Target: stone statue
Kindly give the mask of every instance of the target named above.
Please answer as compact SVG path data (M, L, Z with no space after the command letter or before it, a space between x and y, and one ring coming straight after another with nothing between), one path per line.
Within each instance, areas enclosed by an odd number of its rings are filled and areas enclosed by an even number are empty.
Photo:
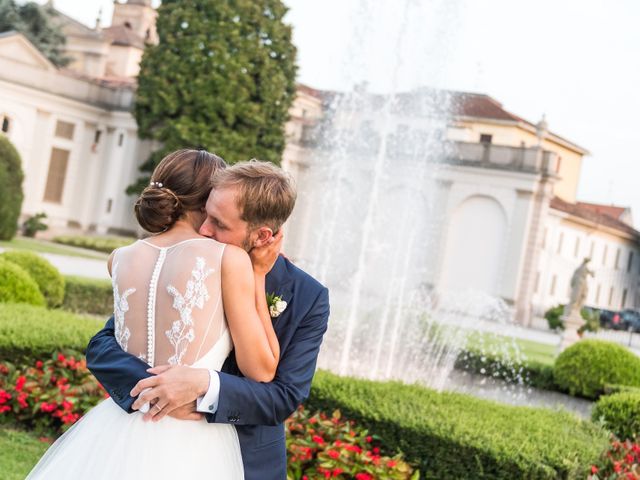
M569 301L564 309L564 315L570 317L575 314L580 315L580 312L586 301L588 291L587 282L587 277L595 275L593 271L588 269L588 263L590 262L590 258L584 258L583 262L575 271L570 281L571 291Z
M587 282L588 277L594 275L594 272L588 269L588 264L591 258L584 258L583 262L575 271L571 279L571 291L569 301L564 309L564 313L562 317L565 327L559 347L561 351L579 340L578 329L585 323L581 315L581 310L585 303L588 291Z

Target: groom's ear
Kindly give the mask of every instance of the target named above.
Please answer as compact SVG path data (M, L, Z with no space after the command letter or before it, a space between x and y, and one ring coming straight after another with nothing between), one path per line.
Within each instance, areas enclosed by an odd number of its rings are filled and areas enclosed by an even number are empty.
M273 233L271 229L265 226L259 228L257 232L258 234L253 246L256 247L261 247L269 244L273 237Z

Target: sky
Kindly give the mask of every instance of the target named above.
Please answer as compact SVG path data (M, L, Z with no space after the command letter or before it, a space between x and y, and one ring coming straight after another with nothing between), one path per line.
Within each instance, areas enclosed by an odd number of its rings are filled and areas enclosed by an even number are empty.
M486 93L501 102L505 109L535 123L545 114L550 130L587 149L591 154L584 160L578 194L579 200L633 207L635 227L640 227L640 80L640 0L284 0L290 10L285 19L293 25L294 41L298 49L299 81L319 89L347 90L364 81L372 91L402 90L423 86ZM55 7L89 25L94 25L98 11L102 6L102 25L109 25L113 7L113 0L54 0Z

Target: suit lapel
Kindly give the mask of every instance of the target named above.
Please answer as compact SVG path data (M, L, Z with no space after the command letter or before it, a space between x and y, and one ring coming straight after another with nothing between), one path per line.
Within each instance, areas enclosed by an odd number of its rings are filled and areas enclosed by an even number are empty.
M267 294L274 294L281 297L287 303L287 307L281 315L272 319L275 329L278 330L285 324L288 317L289 308L290 304L293 299L293 280L289 274L286 265L285 257L279 256L271 271L267 274L265 283Z

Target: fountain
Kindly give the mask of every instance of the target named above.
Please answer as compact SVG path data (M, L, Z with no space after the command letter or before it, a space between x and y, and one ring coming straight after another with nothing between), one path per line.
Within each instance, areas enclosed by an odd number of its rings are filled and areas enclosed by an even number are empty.
M395 1L361 0L357 13L352 44L344 49L343 70L353 89L346 92L326 92L324 118L303 138L308 152L304 173L298 177L299 200L288 228L287 253L303 268L330 288L332 315L317 365L340 374L375 379L396 379L406 382L417 382L438 389L451 388L454 363L471 340L475 349L494 355L511 357L516 364L523 358L514 340L484 344L478 329L512 322L513 310L500 299L477 291L446 291L438 287L437 273L441 259L433 253L442 240L443 185L449 180L442 173L446 160L452 156L452 144L447 139L455 96L445 90L423 86L443 84L458 2L401 0ZM527 395L526 379L516 368L510 375L511 383L500 388L511 396ZM380 62L386 62L388 82L372 81L371 72L381 70ZM423 53L421 63L405 62L406 49ZM377 51L380 33L387 37L385 52Z

